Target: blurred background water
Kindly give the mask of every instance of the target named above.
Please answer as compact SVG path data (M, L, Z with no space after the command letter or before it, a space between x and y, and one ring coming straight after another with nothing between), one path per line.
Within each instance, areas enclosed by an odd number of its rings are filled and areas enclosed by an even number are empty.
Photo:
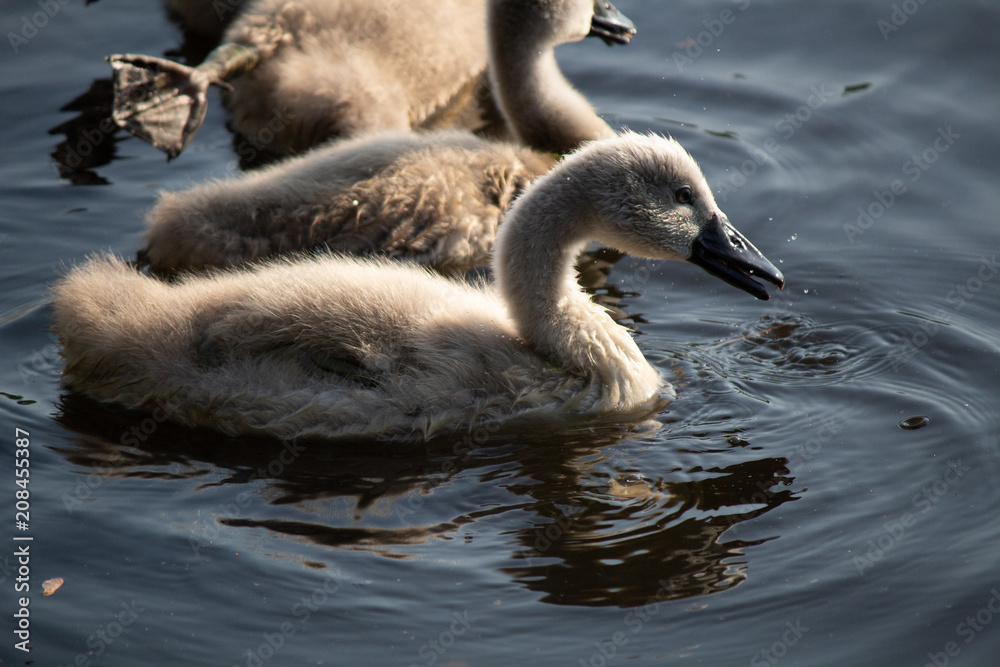
M206 123L185 153L174 161L105 124L109 52L176 52L184 38L159 5L134 0L66 1L24 42L15 39L40 8L33 0L4 0L0 57L0 455L2 660L9 665L610 665L993 665L1000 654L1000 459L997 276L1000 145L1000 4L973 0L850 0L822 3L752 0L616 0L640 30L630 47L611 50L592 40L559 49L563 69L614 125L673 134L698 159L730 220L785 272L788 287L764 304L689 266L624 258L610 266L605 296L617 298L645 354L676 381L679 396L652 421L631 429L593 428L556 433L488 434L416 446L339 446L229 439L103 408L62 390L58 349L48 330L47 285L68 265L104 248L132 257L141 244L142 218L160 188L179 189L237 169L225 112L214 92ZM15 650L14 429L31 433L31 654ZM54 596L42 597L40 582L56 576L66 581Z

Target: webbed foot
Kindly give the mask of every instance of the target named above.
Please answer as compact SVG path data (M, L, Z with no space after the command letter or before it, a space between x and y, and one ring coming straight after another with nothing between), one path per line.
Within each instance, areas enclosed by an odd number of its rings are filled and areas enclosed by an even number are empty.
M114 71L115 88L113 110L113 118L119 126L166 153L169 160L177 156L190 141L205 118L207 90L210 84L229 85L199 70L161 58L139 55L123 54L110 56L108 60Z

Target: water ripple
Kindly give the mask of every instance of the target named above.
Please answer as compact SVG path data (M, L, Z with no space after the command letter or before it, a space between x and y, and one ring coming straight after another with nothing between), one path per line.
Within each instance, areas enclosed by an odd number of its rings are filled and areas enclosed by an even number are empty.
M887 375L897 371L905 357L904 340L899 328L885 323L868 323L861 321L820 323L805 315L793 313L765 316L743 326L740 336L714 343L694 345L691 350L693 358L729 380L764 382L773 384L818 387L835 385L846 381Z

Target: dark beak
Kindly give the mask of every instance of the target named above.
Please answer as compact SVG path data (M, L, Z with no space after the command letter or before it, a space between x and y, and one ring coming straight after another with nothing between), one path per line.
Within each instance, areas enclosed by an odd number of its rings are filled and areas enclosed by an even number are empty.
M598 36L609 45L620 44L628 44L630 40L636 33L636 27L632 21L606 0L595 0L591 30L588 36Z
M713 275L732 285L744 290L761 300L768 300L769 296L764 286L753 278L758 277L771 283L780 289L784 286L784 278L780 271L769 261L738 231L727 220L716 215L710 224L704 228L694 241L689 261L701 267Z

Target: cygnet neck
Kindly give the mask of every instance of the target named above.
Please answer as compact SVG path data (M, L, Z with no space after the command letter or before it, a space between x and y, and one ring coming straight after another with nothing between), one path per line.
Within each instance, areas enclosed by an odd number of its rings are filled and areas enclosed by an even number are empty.
M581 290L576 277L576 260L588 242L600 236L600 230L606 223L598 212L594 199L598 186L586 175L563 164L538 181L508 212L495 243L493 266L497 285L525 343L548 360L572 374L590 378L600 386L596 408L627 410L642 406L657 392L660 382L659 375L648 363L629 334Z
M520 30L517 23L495 14L490 17L490 69L494 90L505 118L520 141L538 150L563 154L572 151L585 141L612 137L616 134L596 113L585 97L574 88L560 70L554 50L558 44L542 34L531 34L530 30Z

